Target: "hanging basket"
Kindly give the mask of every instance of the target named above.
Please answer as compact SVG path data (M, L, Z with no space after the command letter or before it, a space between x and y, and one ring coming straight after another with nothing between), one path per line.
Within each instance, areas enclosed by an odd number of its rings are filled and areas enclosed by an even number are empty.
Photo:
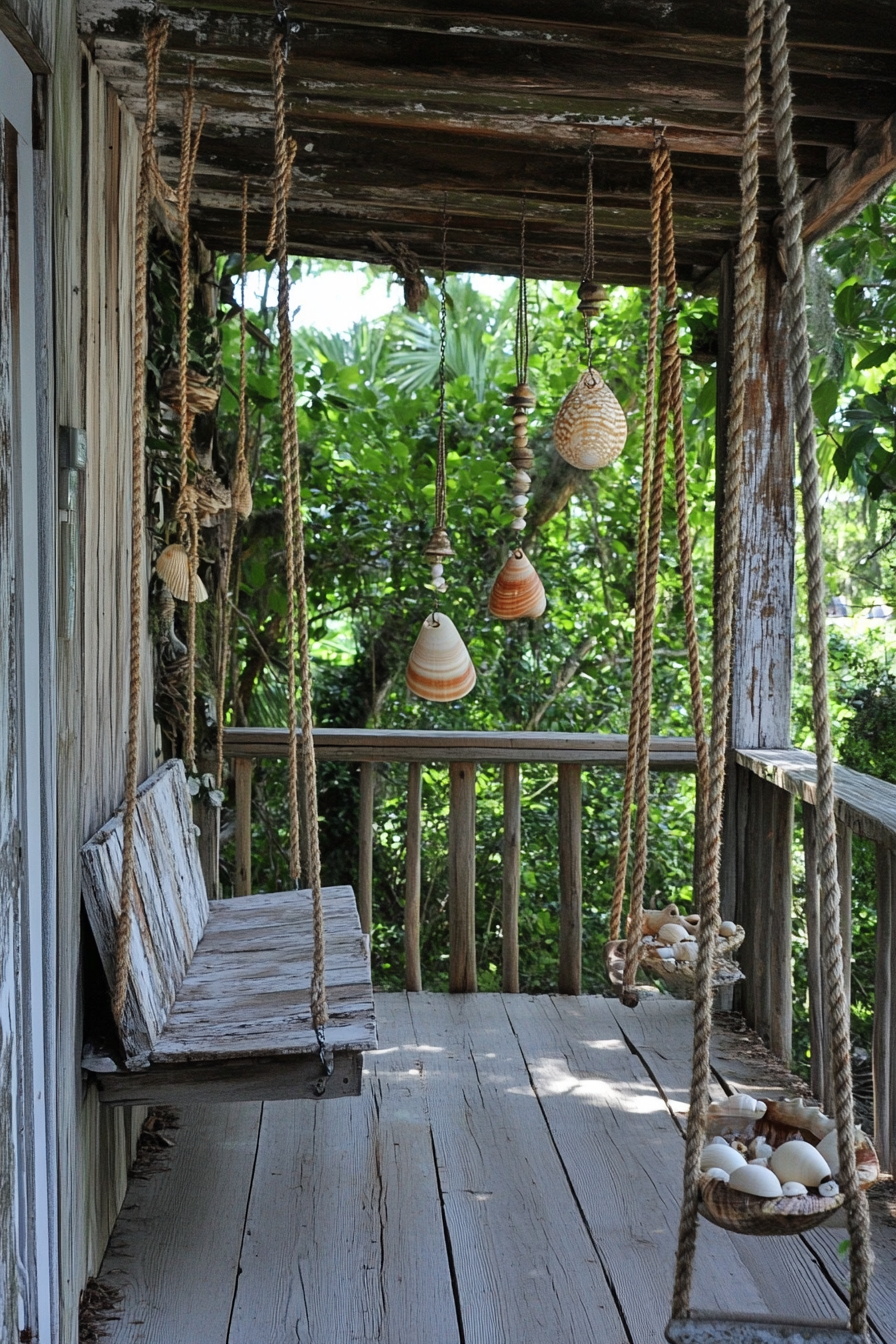
M807 1231L825 1222L845 1201L844 1191L822 1196L817 1187L808 1186L806 1194L768 1196L756 1195L732 1188L729 1183L703 1172L700 1177L700 1211L705 1218L730 1232L753 1235L789 1235ZM743 1108L754 1099L742 1096L734 1096L711 1105L707 1117L707 1142L718 1135L726 1139L729 1147L743 1145L747 1158L753 1144L763 1140L774 1150L790 1140L802 1140L815 1148L824 1145L822 1150L829 1159L836 1150L836 1141L828 1138L836 1129L835 1122L815 1106L808 1106L801 1100L759 1101L754 1112ZM879 1161L869 1138L856 1126L855 1143L858 1181L861 1189L869 1188L880 1176ZM704 1147L704 1162L711 1160Z

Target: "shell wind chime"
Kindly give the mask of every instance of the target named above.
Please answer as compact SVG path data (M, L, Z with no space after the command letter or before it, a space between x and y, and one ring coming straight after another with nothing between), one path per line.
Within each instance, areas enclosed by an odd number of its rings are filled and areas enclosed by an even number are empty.
M447 505L445 407L447 320L446 264L447 258L447 202L443 206L442 235L442 258L439 311L440 327L439 396L434 528L423 554L430 564L432 586L435 591L434 610L424 621L407 664L406 683L412 693L426 700L446 703L461 699L473 689L476 683L476 671L462 638L452 621L438 609L439 598L447 589L443 562L454 555L447 529Z
M609 465L620 455L626 441L627 431L626 417L617 399L593 364L593 333L590 320L598 314L607 297L602 287L594 278L593 146L588 153L584 274L578 293L578 309L584 320L587 367L567 394L556 416L554 427L554 445L560 456L579 469L592 470Z
M513 474L511 486L513 550L494 582L489 599L489 612L498 619L509 620L540 617L547 607L544 586L522 547L522 534L525 528L534 456L528 445L528 414L537 401L528 383L529 332L525 260L525 197L521 215L520 274L515 343L516 385L507 400L513 411L513 443L510 458Z

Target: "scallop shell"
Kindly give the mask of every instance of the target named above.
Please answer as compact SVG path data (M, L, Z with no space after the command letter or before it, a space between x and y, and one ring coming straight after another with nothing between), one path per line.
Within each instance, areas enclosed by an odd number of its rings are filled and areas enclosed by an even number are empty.
M500 619L509 620L540 617L544 612L546 605L546 597L543 585L533 566L520 548L512 552L494 582L489 599L489 612Z
M457 701L467 695L476 684L476 672L465 645L452 621L443 613L434 613L424 621L408 662L406 673L406 683L411 692L426 700L441 702Z
M172 544L165 548L158 557L155 568L159 577L166 585L175 599L182 601L190 601L190 562L188 554L184 547L178 544ZM195 581L195 602L200 603L208 599L208 591L197 573Z
M591 369L585 371L567 394L557 414L554 425L554 444L559 455L572 465L581 469L591 470L608 465L618 457L624 446L627 434L626 417L617 399L596 370Z
M831 1176L829 1165L816 1146L800 1139L794 1139L786 1142L776 1149L769 1160L770 1166L781 1182L799 1182L809 1187L816 1187Z
M729 1185L731 1189L740 1193L767 1198L772 1198L782 1195L782 1187L778 1176L769 1168L755 1164L746 1164L742 1167L736 1168L729 1177Z

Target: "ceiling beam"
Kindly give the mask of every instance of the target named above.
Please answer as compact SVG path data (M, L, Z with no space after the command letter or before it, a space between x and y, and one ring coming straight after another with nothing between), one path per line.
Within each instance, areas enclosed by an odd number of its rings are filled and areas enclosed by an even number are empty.
M872 201L896 178L896 113L885 121L861 127L854 150L840 157L825 178L817 181L804 198L803 242L811 243L819 240L847 222Z

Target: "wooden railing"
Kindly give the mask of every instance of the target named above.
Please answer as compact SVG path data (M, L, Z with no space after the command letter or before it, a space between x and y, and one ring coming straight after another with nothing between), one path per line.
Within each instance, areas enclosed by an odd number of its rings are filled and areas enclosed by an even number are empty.
M518 911L520 888L520 765L550 763L557 766L560 889L558 983L560 993L581 993L582 897L581 825L582 821L582 771L586 768L625 768L627 739L620 735L558 734L535 732L438 732L320 729L313 734L317 759L360 764L358 906L362 928L369 933L372 923L372 893L375 765L380 762L408 764L405 927L406 988L421 989L420 938L421 769L424 764L448 765L449 774L448 870L449 988L454 992L471 992L477 988L475 933L476 837L476 772L479 765L501 765L503 773L502 934L502 988L511 994L519 991ZM238 895L251 891L251 797L253 760L285 757L288 743L287 730L231 729L225 733L225 754L233 759L236 783L236 857L234 891ZM693 739L652 738L651 769L693 773L696 763Z
M820 930L820 898L817 879L815 821L816 771L814 754L793 750L739 750L734 753L736 768L758 777L768 788L767 804L756 798L738 831L732 863L741 878L741 899L750 911L753 937L744 947L748 1015L762 1034L765 1022L788 1023L792 1009L790 841L793 827L793 799L801 800L806 874L806 919L812 1090L829 1110L833 1105L829 1025L824 993ZM840 921L847 992L851 981L852 939L852 840L854 835L873 842L876 852L877 921L872 1058L875 1142L884 1168L892 1171L896 1162L896 786L841 766L835 766L835 809L838 831L838 873L841 891ZM791 1041L771 1041L776 1052L787 1059Z
M360 765L358 904L362 927L369 932L372 924L375 766L382 762L408 764L405 922L406 988L420 991L421 767L441 764L449 769L448 875L449 989L467 993L477 988L475 933L476 770L479 765L499 765L503 774L502 918L502 989L511 994L519 991L518 917L521 857L520 766L549 763L557 767L560 900L558 988L561 993L580 994L582 955L582 769L624 769L627 739L620 735L482 732L478 733L321 729L314 732L317 758ZM741 1001L748 1020L785 1062L791 1053L793 994L791 958L793 802L801 799L806 853L808 969L813 1092L828 1106L832 1103L814 855L815 760L808 752L758 750L733 752L731 769L752 780L752 788L735 790L727 819L723 871L723 914L743 921L749 932L740 957L746 976ZM838 766L835 775L845 967L849 984L852 918L851 847L853 834L872 840L877 850L877 951L873 1053L875 1134L881 1159L890 1170L896 1162L896 787ZM253 761L285 757L288 739L286 730L227 729L224 753L233 760L236 788L236 844L235 895L251 891L251 810ZM652 738L651 767L655 771L694 772L696 765L693 739Z

